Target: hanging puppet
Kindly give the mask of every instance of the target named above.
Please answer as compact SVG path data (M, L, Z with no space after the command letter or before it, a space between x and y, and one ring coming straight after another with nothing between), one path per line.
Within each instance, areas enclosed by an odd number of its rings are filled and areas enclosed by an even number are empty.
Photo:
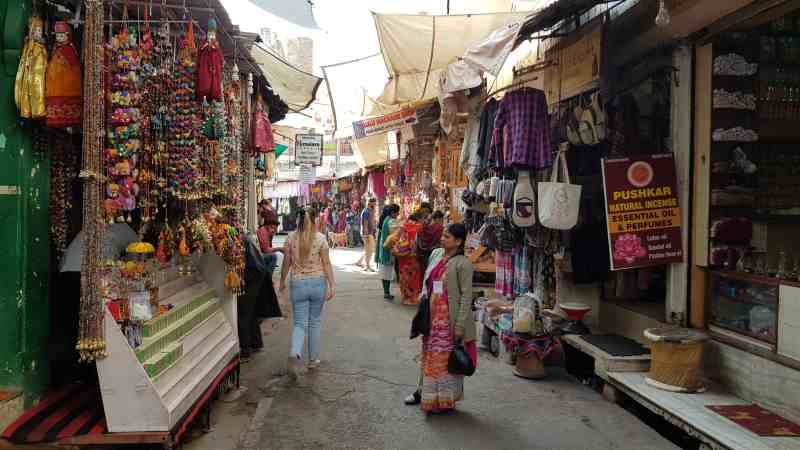
M29 19L29 28L16 76L15 87L15 101L21 117L34 119L44 117L46 113L45 100L45 76L48 59L44 36L44 27L42 19L34 16Z
M263 101L260 95L257 97L255 109L253 114L252 131L252 148L254 153L265 153L274 151L275 146L271 123L268 116L268 113L264 110Z
M46 109L47 113L46 124L52 128L66 128L80 125L82 114L82 87L80 59L76 48L72 41L71 31L67 22L59 21L54 25L56 42L46 72Z
M201 101L205 98L209 102L217 101L222 99L222 67L224 63L224 56L216 35L217 29L217 22L212 18L208 24L208 31L206 35L206 41L201 47L198 52L197 75L197 99Z

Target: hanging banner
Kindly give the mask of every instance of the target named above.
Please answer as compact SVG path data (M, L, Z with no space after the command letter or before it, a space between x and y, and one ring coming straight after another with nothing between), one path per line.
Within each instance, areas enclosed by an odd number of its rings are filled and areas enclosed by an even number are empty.
M402 128L407 125L412 125L418 123L417 108L406 108L394 113L379 117L353 122L354 136L357 139L362 139L371 136Z
M603 159L602 166L609 245L612 271L665 264L683 261L680 208L678 202L675 162L672 154L657 154L615 159Z
M586 30L577 35L564 38L552 47L545 51L545 58L555 64L545 69L544 78L544 90L548 104L554 104L587 91L597 88L599 84L602 53L603 25L599 22L593 26L588 26Z
M299 183L307 185L312 185L316 183L316 167L309 165L301 165L299 172Z
M320 166L322 163L323 149L323 135L319 134L297 134L295 137L295 165L305 165Z

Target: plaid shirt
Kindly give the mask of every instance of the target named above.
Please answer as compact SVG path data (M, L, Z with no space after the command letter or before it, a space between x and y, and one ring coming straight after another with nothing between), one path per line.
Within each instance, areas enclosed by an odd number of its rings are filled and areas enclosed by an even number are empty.
M489 153L489 165L500 168L511 167L541 169L552 166L553 156L550 139L551 135L549 117L545 95L541 90L526 87L506 93L498 108L492 135L492 140ZM504 137L506 140L507 154L504 155Z

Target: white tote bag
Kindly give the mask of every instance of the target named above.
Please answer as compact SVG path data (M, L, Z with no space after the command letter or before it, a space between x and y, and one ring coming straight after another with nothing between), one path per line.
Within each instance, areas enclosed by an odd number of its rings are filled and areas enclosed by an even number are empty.
M579 213L581 190L581 186L571 184L564 151L560 151L555 159L550 182L538 182L538 191L539 222L546 228L561 230L569 230L576 225ZM558 182L559 165L564 177L563 182Z

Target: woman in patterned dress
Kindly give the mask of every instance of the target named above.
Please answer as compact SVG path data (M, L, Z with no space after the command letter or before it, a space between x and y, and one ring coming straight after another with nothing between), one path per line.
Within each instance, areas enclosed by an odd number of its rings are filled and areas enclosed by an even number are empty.
M421 363L422 379L420 390L413 395L413 402L406 402L411 404L420 403L422 411L427 414L454 411L456 402L464 398L464 376L450 374L447 369L448 359L455 345L459 343L463 344L475 364L477 363L476 330L472 309L472 281L474 269L468 258L464 254L464 247L467 233L464 224L450 224L441 236L445 255L432 270L426 282L427 299L430 303L430 329L428 335L423 337L423 346Z

